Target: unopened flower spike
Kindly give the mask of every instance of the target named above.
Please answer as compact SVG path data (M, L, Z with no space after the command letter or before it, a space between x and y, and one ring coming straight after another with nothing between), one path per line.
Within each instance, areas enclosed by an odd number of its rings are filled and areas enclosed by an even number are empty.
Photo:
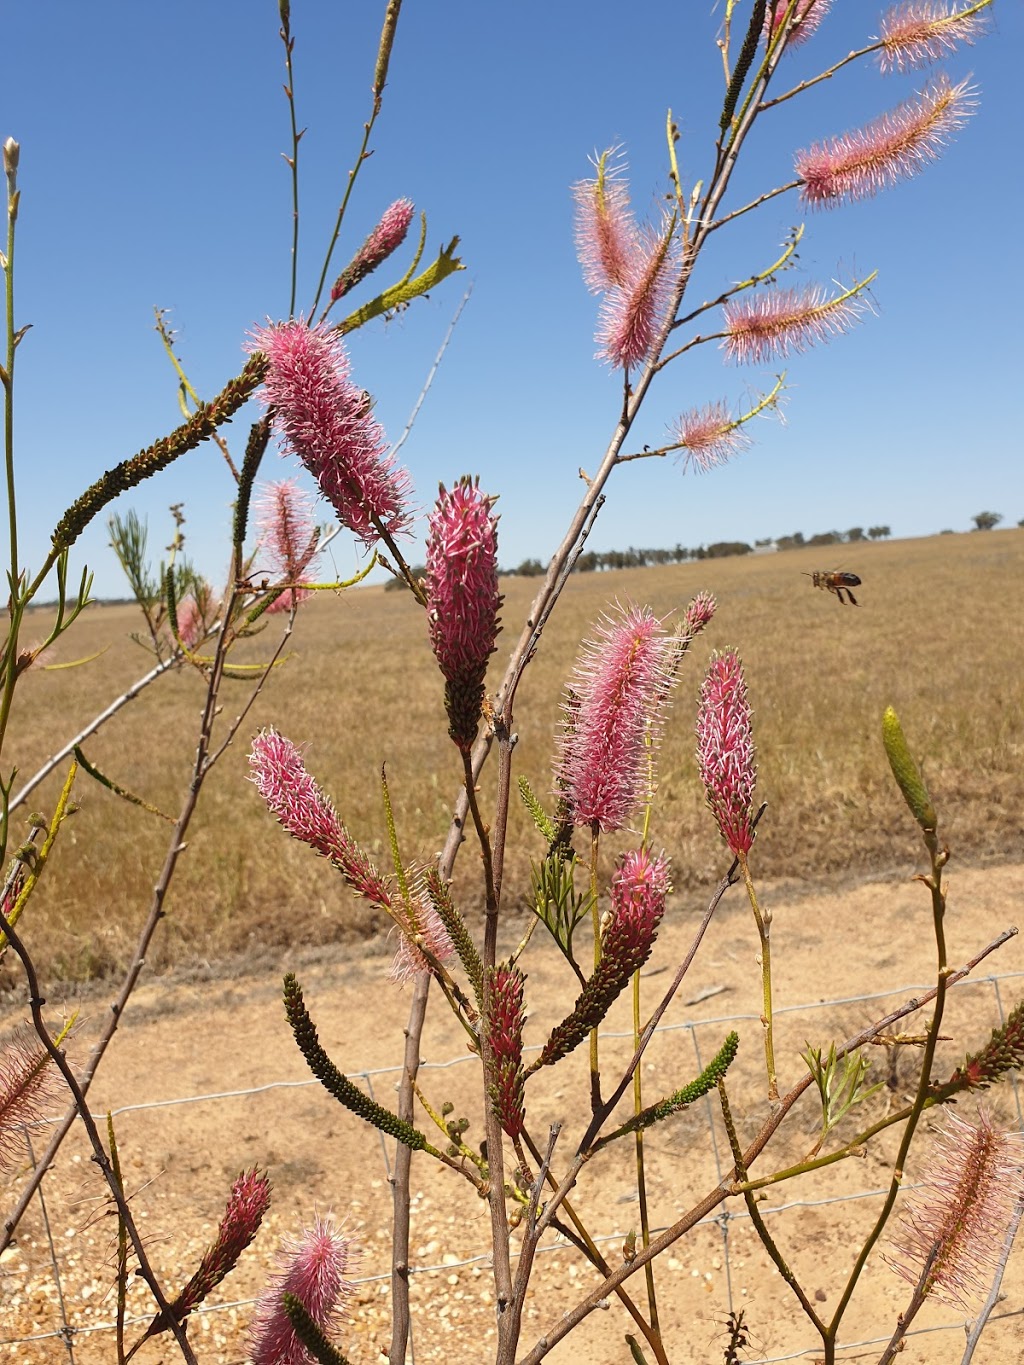
M987 27L988 14L984 13L993 0L986 0L957 9L936 0L912 0L891 9L881 22L879 64L883 72L901 71L926 65L949 56L961 44L971 44Z
M751 711L740 659L735 651L729 650L712 657L701 691L696 732L698 766L708 805L717 823L721 836L735 856L746 855L751 848L754 836L754 794L756 779Z
M657 741L672 679L673 644L661 621L647 608L616 606L613 613L601 619L581 650L563 708L564 718L555 775L557 793L564 799L573 824L609 831L621 829L650 793L650 739Z
M909 100L864 127L803 150L795 157L795 171L802 182L801 197L805 203L817 207L831 207L843 201L863 199L912 176L937 159L952 134L961 127L973 111L974 99L966 81L954 86L943 73L914 99Z
M937 816L929 794L917 764L912 756L897 715L891 706L886 708L883 718L883 742L894 777L909 808L915 819L924 831L934 832L937 825Z
M525 1119L524 1092L524 1073L522 1063L522 1036L525 1023L524 998L525 977L521 970L503 963L489 969L490 989L490 1008L488 1020L488 1037L493 1069L489 1091L494 1112L503 1130L509 1137L516 1138L521 1134Z
M430 518L426 552L426 599L431 646L445 680L445 702L451 739L467 754L476 738L484 701L487 665L500 628L497 553L497 519L492 512L494 500L481 492L476 481L465 478L448 491L442 486Z
M1015 1204L1024 1194L1024 1134L998 1129L982 1110L974 1124L957 1114L947 1113L945 1126L921 1175L921 1183L908 1197L906 1207L884 1260L903 1278L916 1286L930 1259L925 1293L969 1313L975 1310L992 1282Z
M258 1300L250 1333L250 1357L253 1365L309 1365L311 1358L295 1326L287 1301L297 1302L319 1333L326 1337L339 1326L352 1289L349 1277L352 1261L352 1244L329 1215L316 1217L312 1228L305 1229L299 1239L285 1243L278 1266Z
M300 319L254 330L251 350L266 356L267 372L262 394L287 451L296 455L316 480L325 498L332 504L340 522L371 548L380 537L380 526L392 537L408 534L412 518L409 476L388 453L383 430L371 415L369 396L351 381L348 355L337 331L324 324L310 326Z

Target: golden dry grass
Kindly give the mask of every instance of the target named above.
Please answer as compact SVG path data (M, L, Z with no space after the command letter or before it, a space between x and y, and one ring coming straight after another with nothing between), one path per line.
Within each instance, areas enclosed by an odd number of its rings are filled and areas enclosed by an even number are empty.
M1019 859L1024 848L1024 616L1014 589L1024 578L1024 529L768 555L579 577L571 582L520 689L515 720L517 769L546 794L561 691L581 637L610 599L646 601L660 614L679 609L701 588L718 596L719 613L686 664L661 754L652 839L672 855L676 887L693 905L728 865L696 780L692 735L696 694L710 649L736 645L744 658L755 716L760 796L769 803L752 859L755 875L814 886L914 868L920 855L916 831L890 778L880 739L881 712L892 703L924 767L954 859L975 863ZM440 677L428 650L422 615L406 596L372 587L311 604L300 613L289 661L270 681L234 746L208 781L151 959L153 965L272 955L283 942L317 943L380 931L383 918L349 896L334 872L274 826L246 777L246 740L257 727L272 723L307 749L308 765L331 794L353 835L387 864L378 776L385 761L405 860L429 859L442 844L460 770L445 728ZM122 965L132 948L165 852L170 827L79 777L80 810L69 823L22 925L46 977L88 978ZM101 658L82 668L29 672L20 684L7 758L26 776L149 666L148 656L127 638L138 622L129 608L95 608L60 646L64 663L110 645ZM203 691L202 679L187 671L160 679L84 746L87 756L118 783L176 815L188 780ZM506 865L506 904L520 909L538 842L517 810ZM537 584L509 578L495 673L502 667ZM814 589L804 572L837 567L854 570L864 579L856 609ZM472 850L466 847L456 888L466 905L479 901ZM31 798L32 809L51 810L60 783L53 777ZM246 691L234 682L223 691L223 715L233 715Z

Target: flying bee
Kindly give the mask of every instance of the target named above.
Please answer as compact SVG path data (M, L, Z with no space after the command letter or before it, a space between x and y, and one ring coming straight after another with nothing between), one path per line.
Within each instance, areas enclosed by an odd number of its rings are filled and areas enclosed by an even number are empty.
M842 605L848 599L851 604L857 605L857 601L851 589L861 584L861 579L855 574L849 572L829 571L815 571L804 576L810 576L814 587L824 589L837 596L838 600Z

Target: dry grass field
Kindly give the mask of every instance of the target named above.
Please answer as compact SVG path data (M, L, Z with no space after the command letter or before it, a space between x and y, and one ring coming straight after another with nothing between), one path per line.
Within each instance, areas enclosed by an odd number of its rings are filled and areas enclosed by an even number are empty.
M955 862L972 865L1018 860L1024 850L1024 619L1015 590L1024 577L1024 529L781 553L578 577L571 582L519 691L517 764L541 794L548 791L561 691L581 637L609 600L648 602L659 614L678 611L701 588L717 594L719 613L684 668L661 756L652 839L672 855L676 890L691 900L721 876L727 861L703 803L692 750L695 698L710 649L737 646L744 658L755 716L760 796L769 803L753 856L755 874L786 889L851 887L866 878L914 870L919 840L892 782L880 742L881 711L891 702L925 768ZM259 726L273 724L307 749L307 763L335 800L353 835L387 862L378 775L386 762L405 860L430 859L443 840L460 770L445 731L441 680L428 648L422 615L405 595L371 587L312 602L301 611L287 662L268 682L237 742L208 781L150 962L156 967L275 956L283 944L313 946L378 932L381 919L347 894L336 875L272 824L246 776L247 737ZM79 776L76 813L22 922L45 977L79 980L104 976L121 965L132 948L172 827ZM130 607L96 607L61 645L59 664L107 650L82 668L32 669L20 683L7 758L25 776L150 666L151 660L129 637L139 623ZM202 679L186 669L157 681L84 746L87 757L120 785L176 815L187 784L203 690ZM537 839L517 811L507 864L507 906L521 910ZM504 630L493 667L496 677L536 588L533 580L505 579ZM806 572L838 567L856 571L864 581L855 608L813 588ZM473 858L465 857L459 871L458 892L467 908L479 900ZM55 775L31 798L30 807L49 811L60 787ZM245 683L225 684L222 711L231 717L247 694ZM251 659L269 651L273 628L246 648ZM17 964L6 963L0 986L18 984ZM30 622L42 635L46 617L40 610Z

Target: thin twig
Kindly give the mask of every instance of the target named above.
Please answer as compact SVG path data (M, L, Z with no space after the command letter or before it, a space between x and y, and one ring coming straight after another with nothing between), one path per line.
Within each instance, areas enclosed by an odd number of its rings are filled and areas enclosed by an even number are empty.
M1001 1287L1005 1271L1014 1240L1024 1213L1024 1193L1016 1203L1003 1243L992 1284L984 1305L968 1334L961 1365L971 1365L976 1347L995 1307L1001 1296Z
M453 316L402 433L389 452L389 458L395 457L409 437L422 406L435 378L463 311L469 300L473 288L472 283L466 290Z
M42 1185L37 1191L49 1252L54 1281L56 1287L62 1327L60 1333L65 1345L70 1365L74 1365L74 1356L73 1341L74 1331L67 1318L66 1305L53 1236ZM35 1166L35 1156L29 1128L24 1126L23 1131L30 1161Z

